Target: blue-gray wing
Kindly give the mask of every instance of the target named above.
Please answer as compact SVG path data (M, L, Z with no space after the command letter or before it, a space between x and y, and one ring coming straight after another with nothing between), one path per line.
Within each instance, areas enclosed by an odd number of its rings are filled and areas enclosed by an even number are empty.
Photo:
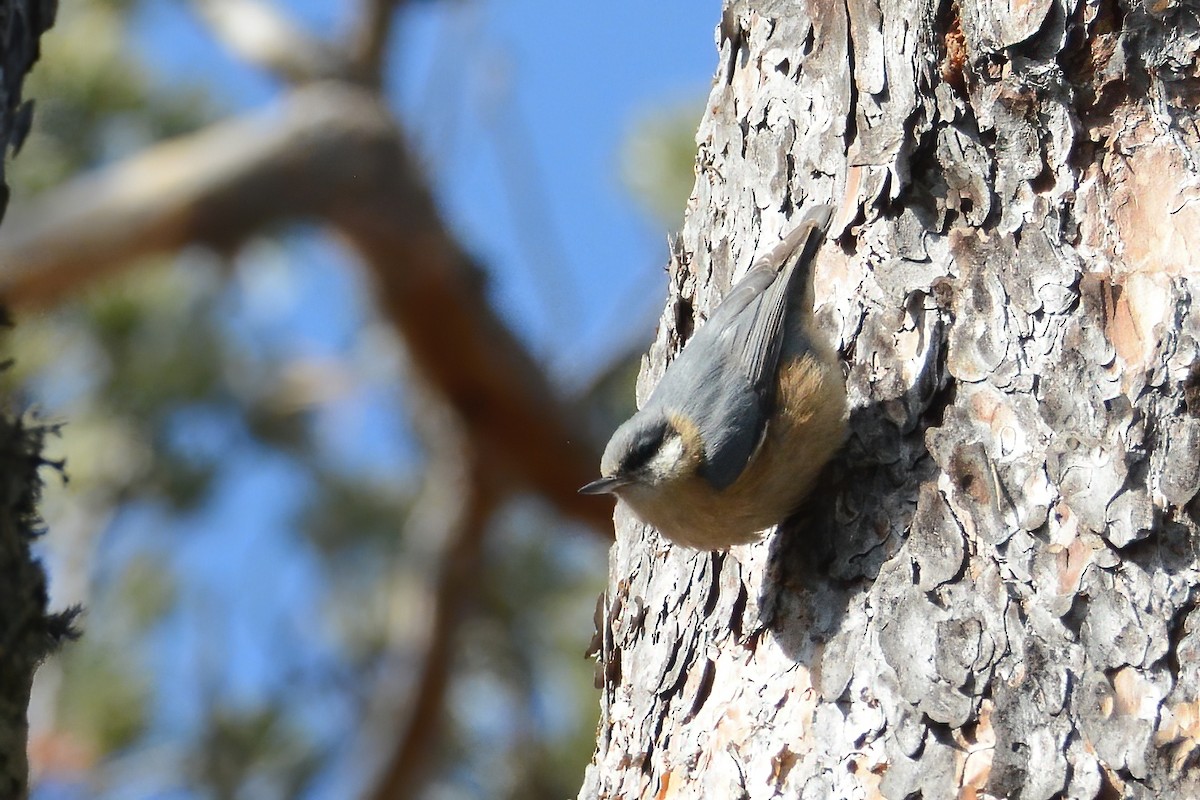
M705 461L700 471L715 488L726 488L740 476L761 440L775 397L776 376L788 312L802 299L810 266L832 215L832 207L825 205L809 208L800 223L754 265L735 286L668 369L651 400L673 407L695 421L705 442Z
M803 298L812 263L830 222L833 210L830 205L817 205L807 209L800 223L754 265L748 275L760 270L767 270L779 276L747 304L746 308L720 330L727 349L735 353L744 375L754 390L768 400L772 399L783 337L785 316Z

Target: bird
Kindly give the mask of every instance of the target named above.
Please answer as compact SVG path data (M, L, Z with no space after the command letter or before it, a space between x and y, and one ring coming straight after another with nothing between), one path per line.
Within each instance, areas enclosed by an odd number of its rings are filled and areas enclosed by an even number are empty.
M798 224L747 271L669 365L644 406L616 429L603 452L600 477L578 490L585 494L612 494L672 542L698 550L718 550L759 540L765 530L786 519L801 505L824 466L843 444L846 427L846 394L841 368L835 354L814 329L809 288L813 264L833 215L832 205L807 206Z

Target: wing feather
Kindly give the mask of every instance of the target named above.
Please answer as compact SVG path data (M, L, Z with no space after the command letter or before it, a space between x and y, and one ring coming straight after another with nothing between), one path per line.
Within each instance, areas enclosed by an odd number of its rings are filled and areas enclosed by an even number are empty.
M787 314L804 292L810 267L832 216L832 206L821 205L808 208L801 221L773 248L757 260L668 369L650 402L659 401L695 420L704 439L705 459L700 471L717 489L729 486L740 476L761 441L775 398L776 380Z

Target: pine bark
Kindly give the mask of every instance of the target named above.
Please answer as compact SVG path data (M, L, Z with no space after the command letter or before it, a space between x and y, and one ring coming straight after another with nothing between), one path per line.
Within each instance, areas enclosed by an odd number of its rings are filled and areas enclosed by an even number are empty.
M1200 318L1195 299L1200 248L1200 27L1195 6L1180 2L850 0L843 2L728 1L717 34L720 61L699 135L698 177L670 270L669 300L638 386L643 400L669 359L754 255L808 201L842 204L814 277L818 324L842 355L851 407L849 441L802 513L757 544L709 554L674 547L620 509L599 630L602 703L597 748L579 797L1049 798L1200 797L1200 528Z
M39 531L36 503L40 486L41 446L45 430L37 425L11 416L0 402L0 798L19 800L28 794L27 709L34 670L57 641L70 632L70 615L48 615L44 571L31 555L30 543ZM32 116L32 104L22 101L22 83L38 56L39 37L54 21L55 0L0 0L0 217L4 216L8 192L3 173L4 157L20 148ZM5 325L5 315L0 307L0 330Z

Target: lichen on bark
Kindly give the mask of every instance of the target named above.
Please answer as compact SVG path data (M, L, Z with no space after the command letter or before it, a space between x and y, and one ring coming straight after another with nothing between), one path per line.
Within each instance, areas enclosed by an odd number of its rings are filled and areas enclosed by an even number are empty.
M31 555L30 544L41 528L36 508L41 485L38 469L45 464L40 455L46 428L15 416L0 403L0 798L24 798L28 792L27 735L26 715L34 669L60 639L70 635L73 612L48 615L44 572ZM18 151L29 129L34 105L21 97L24 78L38 57L40 36L52 24L56 10L56 0L0 0L0 219L9 199L3 169L8 153ZM6 324L6 315L0 307L0 331Z
M27 789L26 737L27 733L26 714L35 667L65 638L73 636L72 623L76 611L48 614L45 572L30 551L33 540L43 531L37 509L41 486L40 469L54 466L40 456L48 427L0 412L0 797L23 798Z

